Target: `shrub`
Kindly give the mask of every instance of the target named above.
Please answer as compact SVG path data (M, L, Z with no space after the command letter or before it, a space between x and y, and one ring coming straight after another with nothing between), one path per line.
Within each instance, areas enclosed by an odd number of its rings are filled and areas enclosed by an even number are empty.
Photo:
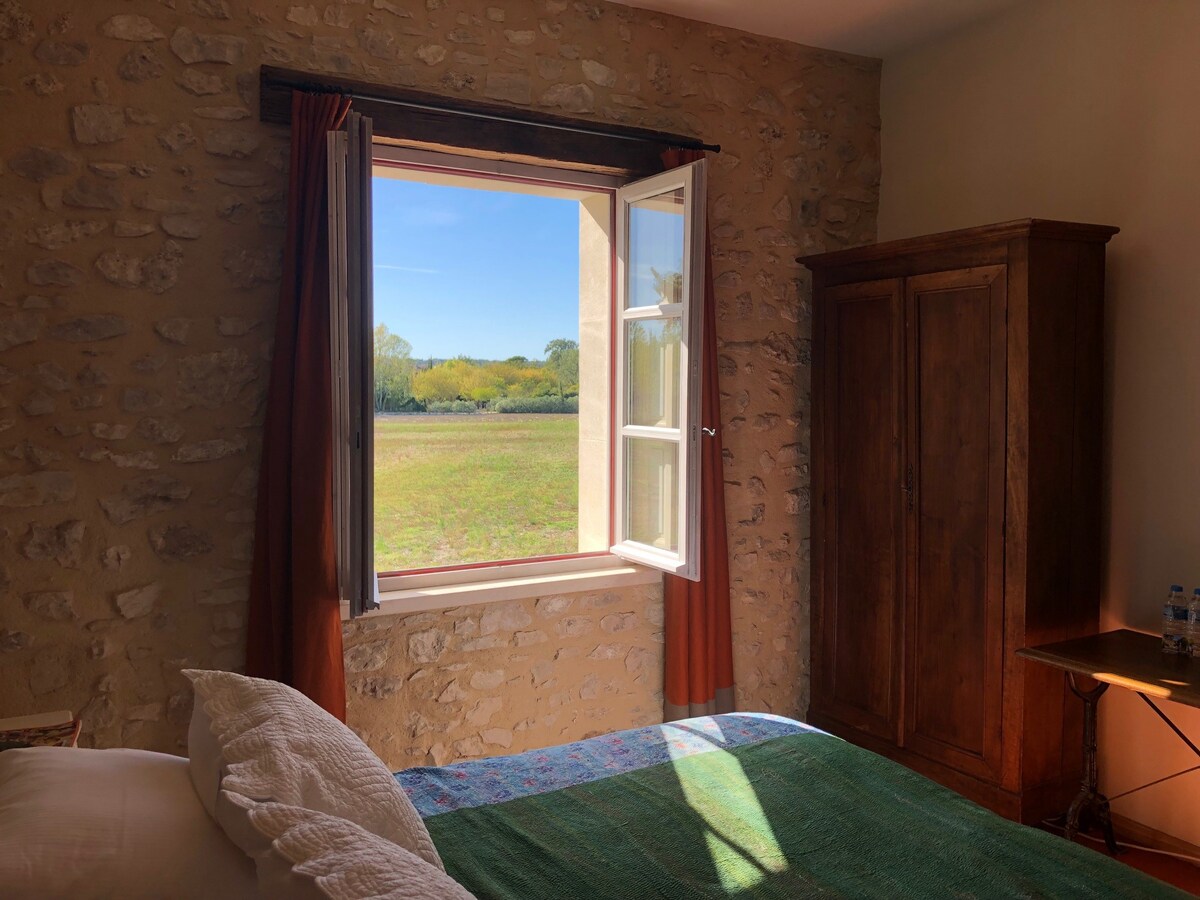
M431 401L425 404L426 411L430 413L475 413L477 410L477 406L474 402L465 400L441 400L437 401Z
M426 412L425 404L411 396L401 400L394 397L385 397L381 400L377 392L375 408L375 413L405 413Z
M425 412L426 408L425 404L411 396L396 407L396 411L401 412Z
M490 409L497 413L550 414L578 414L578 397L561 398L552 396L542 396L524 398L501 398L494 401L490 404Z

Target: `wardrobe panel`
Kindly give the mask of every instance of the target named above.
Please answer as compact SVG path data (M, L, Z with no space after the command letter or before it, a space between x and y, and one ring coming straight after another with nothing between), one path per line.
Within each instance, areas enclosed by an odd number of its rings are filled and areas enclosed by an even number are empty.
M901 620L902 562L901 518L895 502L901 488L902 324L902 294L899 280L830 289L826 322L825 389L828 394L824 482L824 566L827 600L822 609L825 654L818 679L828 712L867 731L895 739L898 732L899 696L897 635Z
M910 451L914 473L914 497L909 514L912 545L908 602L910 670L906 742L924 754L975 771L990 772L1000 759L1000 681L995 648L1003 638L1004 373L1004 266L991 266L914 277L907 281L910 390Z

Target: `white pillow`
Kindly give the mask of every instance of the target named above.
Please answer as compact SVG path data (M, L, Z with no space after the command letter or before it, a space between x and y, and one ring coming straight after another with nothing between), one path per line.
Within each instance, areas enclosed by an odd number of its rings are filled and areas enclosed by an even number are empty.
M133 900L206 900L217 897L240 900L259 897L253 863L227 838L198 801L189 778L187 761L180 757L140 750L99 750L41 747L0 752L0 895L9 900L58 897Z
M192 774L198 793L209 795L217 780L222 790L214 802L216 820L234 842L252 857L261 850L260 839L248 825L244 808L227 801L229 791L259 802L272 801L344 818L442 868L442 864L426 828L410 800L380 759L347 727L296 690L279 683L220 671L184 670L197 692L192 731L204 729L194 716L209 717L209 730L217 749L200 744Z
M314 811L276 803L256 803L231 794L230 801L244 807L250 823L263 838L266 849L256 857L260 889L265 900L361 900L368 898L393 898L407 900L474 900L473 896L448 875L404 849L378 837L348 821Z

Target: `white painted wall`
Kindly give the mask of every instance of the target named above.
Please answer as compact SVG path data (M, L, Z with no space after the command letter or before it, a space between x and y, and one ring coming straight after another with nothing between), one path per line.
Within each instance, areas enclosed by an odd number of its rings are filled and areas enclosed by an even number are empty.
M1200 3L1195 0L1038 0L885 60L882 85L883 169L879 237L884 240L1029 216L1119 225L1123 231L1109 244L1106 342L1106 555L1102 626L1157 631L1162 600L1172 580L1200 587ZM1102 775L1106 791L1116 793L1198 762L1135 695L1113 688L1101 706ZM1114 811L1199 845L1200 772L1114 803ZM1200 712L1168 703L1171 715L1200 740Z

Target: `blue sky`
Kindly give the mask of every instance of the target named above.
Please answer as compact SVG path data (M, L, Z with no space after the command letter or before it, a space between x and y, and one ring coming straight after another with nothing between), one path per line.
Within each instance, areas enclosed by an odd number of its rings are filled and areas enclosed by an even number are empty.
M373 195L374 235L375 320L411 343L414 359L462 356L500 360L517 355L542 360L546 344L557 337L578 340L578 202L518 194L430 185L389 178L375 178Z

